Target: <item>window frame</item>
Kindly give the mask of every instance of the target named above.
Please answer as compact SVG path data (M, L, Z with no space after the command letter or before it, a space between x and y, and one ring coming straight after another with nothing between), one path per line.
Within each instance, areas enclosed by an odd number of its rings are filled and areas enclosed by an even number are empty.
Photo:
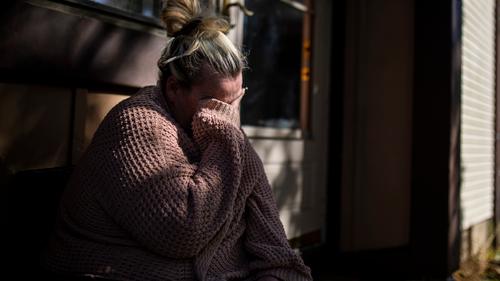
M158 28L163 28L160 18L148 17L143 15L125 11L114 7L92 1L88 0L48 0L51 2L59 3L74 7L86 9L99 13L110 16L115 17L129 21L147 25Z
M311 121L312 117L311 113L313 85L312 79L313 73L313 40L314 28L313 24L314 20L313 16L314 0L304 0L303 5L308 8L304 13L302 34L303 33L302 43L301 62L300 84L299 89L300 93L299 115L297 120L299 124L299 128L282 128L261 126L249 125L243 125L242 127L246 134L251 138L276 139L306 139L312 137L312 130ZM243 46L244 30L244 19L245 15L237 9L231 9L229 12L230 23L235 25L228 34L229 38L238 46ZM219 9L225 5L220 3L214 6ZM290 4L293 7L292 1L281 1L286 4ZM225 2L228 0L220 0L219 1Z

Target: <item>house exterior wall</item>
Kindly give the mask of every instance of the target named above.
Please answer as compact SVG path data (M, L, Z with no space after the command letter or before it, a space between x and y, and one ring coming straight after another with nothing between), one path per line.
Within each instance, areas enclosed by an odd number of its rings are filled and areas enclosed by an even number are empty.
M491 231L486 231L486 227L480 227L493 218L494 202L495 137L495 63L496 34L495 25L495 0L476 1L472 0L463 0L462 5L463 18L462 33L461 125L461 190L460 194L461 202L462 228L465 232L462 253L462 258L478 253L482 249L481 244L486 244Z
M475 1L465 0L462 3L462 41L461 132L460 142L461 148L461 189L460 193L462 233L460 256L462 263L472 257L485 258L485 254L493 239L493 232L492 221L494 210L495 145L496 94L495 89L496 75L495 71L496 59L496 0Z
M482 1L464 0L463 4L462 91L461 157L462 161L462 187L461 194L463 213L463 228L467 229L472 225L479 223L492 217L493 213L494 150L495 98L495 4L494 0Z
M67 165L68 157L68 152L70 148L71 106L71 89L50 86L28 85L12 83L0 83L0 157L4 165L3 169L9 170L11 173L24 170L49 168Z

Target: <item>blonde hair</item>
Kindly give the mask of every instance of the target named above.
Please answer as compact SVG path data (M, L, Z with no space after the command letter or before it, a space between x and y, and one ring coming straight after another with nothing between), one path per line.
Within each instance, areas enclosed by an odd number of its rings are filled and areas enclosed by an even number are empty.
M210 70L225 77L234 77L244 69L246 65L245 56L234 45L225 34L229 31L230 25L225 19L213 16L203 16L198 0L166 0L166 5L164 0L164 5L161 14L161 18L165 26L168 36L171 37L166 46L158 63L160 71L160 83L166 77L173 75L188 87L201 78L200 72L205 63Z

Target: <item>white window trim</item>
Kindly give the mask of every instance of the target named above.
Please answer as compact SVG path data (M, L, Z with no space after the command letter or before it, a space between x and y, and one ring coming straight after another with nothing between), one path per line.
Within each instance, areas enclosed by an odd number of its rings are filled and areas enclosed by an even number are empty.
M303 129L278 128L266 127L255 126L243 125L242 128L246 135L250 138L260 138L283 139L304 139Z

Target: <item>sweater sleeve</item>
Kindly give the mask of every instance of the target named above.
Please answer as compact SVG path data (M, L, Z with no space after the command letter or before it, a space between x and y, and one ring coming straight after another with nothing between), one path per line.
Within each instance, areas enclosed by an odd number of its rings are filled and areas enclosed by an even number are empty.
M254 272L257 279L264 276L272 276L284 281L307 280L312 280L309 267L306 266L300 256L291 249L286 237L283 226L279 218L279 214L276 203L266 177L264 175L262 179L255 187L252 194L248 197L246 210L247 214L247 225L245 243L245 248L254 258L250 265L251 270Z
M117 134L121 136L120 144L112 150L113 160L112 167L117 170L117 175L110 180L102 194L103 206L114 220L125 229L141 244L158 254L174 258L190 258L200 252L231 218L232 210L241 180L241 152L244 148L245 142L238 123L239 114L231 105L215 100L209 100L203 104L193 118L193 138L202 152L198 162L190 163L185 154L184 149L179 144L178 133L162 120L158 120L155 112L142 112L141 116L147 118L145 124L129 127L123 126Z

